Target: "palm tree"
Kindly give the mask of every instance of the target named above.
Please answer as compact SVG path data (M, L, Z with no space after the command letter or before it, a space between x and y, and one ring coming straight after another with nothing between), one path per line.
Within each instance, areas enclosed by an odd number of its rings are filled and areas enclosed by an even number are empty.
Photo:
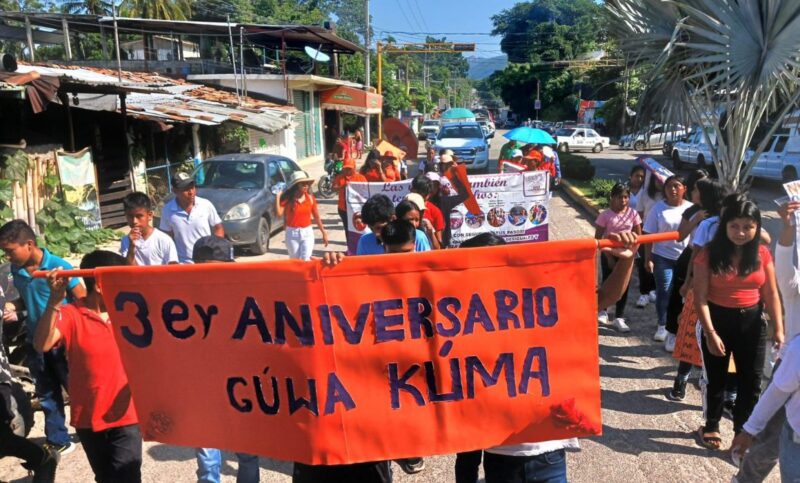
M610 31L631 66L645 70L647 87L640 102L639 123L658 119L669 122L686 122L708 127L706 135L721 181L736 189L765 148L768 141L800 97L800 81L797 75L800 68L800 1L791 0L608 0L606 4L610 19ZM753 151L748 150L759 126L768 116L772 125Z
M190 17L191 11L191 0L123 0L120 10L122 15L130 17L138 17L151 19L172 20L185 20Z
M62 12L70 14L82 14L101 15L103 16L112 14L112 2L104 0L70 0L61 3L60 6Z

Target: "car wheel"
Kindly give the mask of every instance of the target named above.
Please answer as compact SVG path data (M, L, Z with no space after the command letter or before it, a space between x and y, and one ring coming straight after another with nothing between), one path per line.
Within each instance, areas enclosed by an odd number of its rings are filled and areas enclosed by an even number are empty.
M707 168L706 167L706 164L705 159L703 155L698 155L697 160L697 162L698 168L703 169Z
M796 169L792 166L788 166L783 170L782 175L782 181L785 183L794 181L798 180L798 174Z
M570 149L568 143L563 143L557 147L560 152L570 153Z
M683 164L681 160L677 150L672 152L672 160L673 168L677 170L681 169L683 166Z
M592 148L592 152L597 153L602 152L603 150L603 145L599 143Z
M256 236L256 240L250 247L250 252L256 255L262 255L268 252L271 232L270 222L267 219L262 217L259 222L258 228Z
M634 150L640 151L644 150L645 146L644 142L640 140L634 143Z

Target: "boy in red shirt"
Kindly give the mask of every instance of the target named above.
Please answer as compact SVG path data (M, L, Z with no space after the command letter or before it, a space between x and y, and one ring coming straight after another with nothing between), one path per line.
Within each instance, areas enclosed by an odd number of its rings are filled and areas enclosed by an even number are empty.
M98 483L141 482L142 438L127 379L102 295L102 289L93 278L85 278L87 293L80 306L76 304L60 305L65 295L68 279L59 276L56 269L49 272L48 280L51 296L34 334L33 347L40 352L48 351L61 342L66 350L69 369L68 387L71 403L71 425L76 429ZM97 250L83 257L80 269L90 269L103 266L127 266L126 259L113 252Z

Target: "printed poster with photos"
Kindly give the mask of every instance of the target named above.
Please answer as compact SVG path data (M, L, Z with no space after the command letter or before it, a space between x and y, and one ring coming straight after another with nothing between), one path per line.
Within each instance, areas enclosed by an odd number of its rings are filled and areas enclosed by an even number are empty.
M520 173L510 173L467 176L481 211L478 215L471 214L463 204L457 205L451 212L451 247L457 247L464 241L481 233L491 232L503 238L509 243L548 241L549 203L549 173L545 171L532 171ZM410 192L411 180L389 183L351 183L347 185L347 202L348 220L347 235L348 253L355 253L358 241L363 234L369 233L369 228L361 221L361 208L368 198L376 194L386 194L396 206ZM444 195L456 195L455 189L444 177L441 188Z

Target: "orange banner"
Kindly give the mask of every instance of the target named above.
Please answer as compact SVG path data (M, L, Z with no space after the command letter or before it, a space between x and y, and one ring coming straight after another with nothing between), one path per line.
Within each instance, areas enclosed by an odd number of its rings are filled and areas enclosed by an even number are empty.
M314 464L339 464L451 453L494 446L600 434L601 424L595 269L596 240L565 241L409 254L350 257L334 268L297 261L145 267L114 267L95 269L110 315L146 440L193 447L212 447Z

